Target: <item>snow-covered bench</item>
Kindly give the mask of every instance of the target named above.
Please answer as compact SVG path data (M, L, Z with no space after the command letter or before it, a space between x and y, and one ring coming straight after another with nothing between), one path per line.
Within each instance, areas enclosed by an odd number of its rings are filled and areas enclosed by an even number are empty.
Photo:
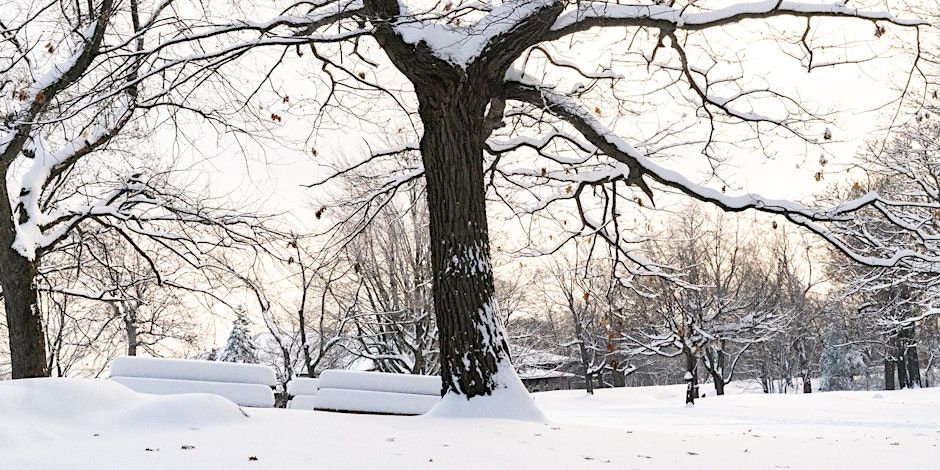
M327 370L320 374L318 388L313 403L313 408L317 410L363 413L406 415L418 415L426 413L440 400L441 382L439 377L431 376L336 370Z
M315 410L315 399L318 392L319 384L319 379L313 378L294 377L287 385L287 392L292 398L287 404L287 409Z
M130 357L118 357L111 364L110 379L140 393L161 394L206 393L219 395L241 406L252 407L274 407L275 399L272 387L277 383L273 369L264 365L194 360Z

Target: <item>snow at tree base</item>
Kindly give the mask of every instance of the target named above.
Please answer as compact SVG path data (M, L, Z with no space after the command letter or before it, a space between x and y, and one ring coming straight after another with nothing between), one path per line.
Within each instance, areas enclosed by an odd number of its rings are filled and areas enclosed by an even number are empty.
M836 392L813 394L764 394L741 385L730 387L727 396L700 398L692 409L683 406L684 385L596 390L592 397L581 391L544 392L532 395L550 422L431 416L407 417L362 415L278 409L241 409L219 397L208 395L153 396L133 393L118 384L99 379L34 379L0 383L0 468L21 470L186 469L200 470L325 468L330 469L572 469L605 468L628 469L831 469L932 468L940 448L940 388L887 392Z

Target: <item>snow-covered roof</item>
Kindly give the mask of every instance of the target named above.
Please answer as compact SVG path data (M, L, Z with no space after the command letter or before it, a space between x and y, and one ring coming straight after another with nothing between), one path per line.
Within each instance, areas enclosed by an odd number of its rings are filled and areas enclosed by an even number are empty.
M553 378L577 378L579 375L568 372L530 367L517 368L517 373L522 380L548 379Z
M514 364L517 368L547 366L557 366L570 362L570 357L545 351L531 350L514 350L512 355Z

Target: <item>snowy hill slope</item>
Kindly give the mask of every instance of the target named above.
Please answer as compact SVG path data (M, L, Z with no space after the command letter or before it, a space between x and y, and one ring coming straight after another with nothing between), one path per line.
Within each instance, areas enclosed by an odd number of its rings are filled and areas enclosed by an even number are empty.
M0 382L0 469L304 469L310 468L333 469L579 469L584 468L635 469L836 469L931 468L940 452L940 389L890 392L847 392L805 395L741 394L701 399L695 408L684 408L681 398L682 386L601 390L592 398L579 391L536 393L536 402L554 422L550 424L480 419L374 416L273 409L247 409L243 412L226 400L210 395L154 396L137 394L106 380L41 379Z

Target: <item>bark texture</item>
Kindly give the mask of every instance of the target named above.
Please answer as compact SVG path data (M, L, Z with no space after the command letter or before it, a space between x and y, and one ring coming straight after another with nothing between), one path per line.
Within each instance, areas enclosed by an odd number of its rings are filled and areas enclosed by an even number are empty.
M46 354L46 346L36 287L34 281L37 274L37 265L12 249L15 237L13 230L0 229L0 282L3 288L3 297L11 356L12 378L45 377L49 376ZM5 185L0 182L0 219L5 220L14 220L5 189Z
M496 313L495 290L490 262L490 249L485 208L483 145L484 110L488 102L486 89L480 84L465 81L454 83L441 82L428 93L420 94L420 111L425 128L420 146L425 169L430 223L433 293L440 345L440 353L444 393L454 392L471 397L490 394L496 385L494 379L501 361L509 361L509 350Z

